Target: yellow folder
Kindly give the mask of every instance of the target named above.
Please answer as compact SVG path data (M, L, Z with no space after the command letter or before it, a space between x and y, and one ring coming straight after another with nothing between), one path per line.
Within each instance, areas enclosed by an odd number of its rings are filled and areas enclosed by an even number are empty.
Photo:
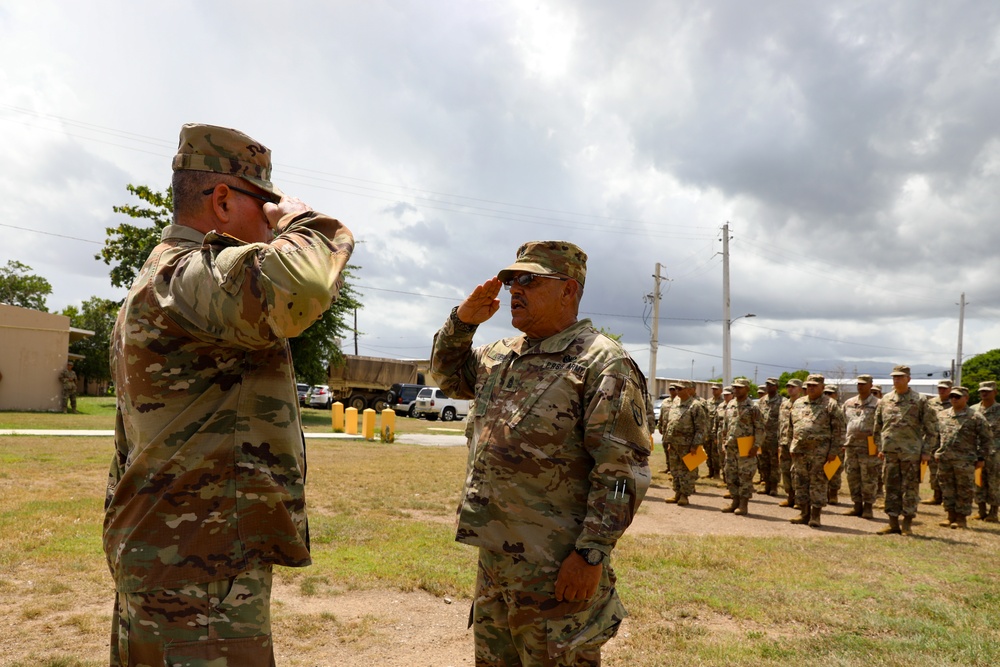
M841 465L841 461L839 457L836 457L832 460L827 462L823 467L825 473L828 480L832 479L832 478L840 466Z
M982 485L982 468L975 468L975 485L981 487Z
M699 446L694 453L690 453L682 457L682 459L689 471L693 471L706 461L708 457L703 447Z
M921 461L920 465L920 469L919 482L923 482L925 477L928 466L928 462Z
M868 452L869 456L876 456L878 452L877 451L877 447L874 440L874 436L868 436L867 440L868 446Z
M748 457L751 449L754 445L754 436L745 436L743 437L738 437L737 440L738 448L740 457Z

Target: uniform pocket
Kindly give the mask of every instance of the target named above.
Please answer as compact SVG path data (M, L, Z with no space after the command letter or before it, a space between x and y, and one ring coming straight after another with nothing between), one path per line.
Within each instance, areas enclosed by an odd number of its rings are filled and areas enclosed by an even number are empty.
M550 658L556 658L569 652L598 648L615 636L622 620L627 613L615 590L611 589L605 601L601 604L593 605L583 610L558 618L546 620L547 650Z
M252 637L175 643L165 646L164 651L165 664L169 666L180 665L187 667L267 667L275 667L271 636L265 635Z

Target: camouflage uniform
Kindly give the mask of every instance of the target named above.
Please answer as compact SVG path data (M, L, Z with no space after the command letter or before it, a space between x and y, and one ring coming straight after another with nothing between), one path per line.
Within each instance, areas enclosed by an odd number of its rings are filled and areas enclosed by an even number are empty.
M879 460L877 454L870 454L868 441L873 435L875 411L879 400L870 393L866 400L861 400L860 396L855 396L844 403L844 411L847 424L845 450L845 465L851 499L855 505L874 504L876 497L879 473Z
M782 487L789 498L789 505L794 505L794 491L793 480L791 472L792 460L790 449L792 434L791 412L794 401L790 398L783 400L780 407L778 421L779 463Z
M757 406L764 420L765 435L764 442L758 457L758 465L765 488L764 492L769 495L776 495L781 481L781 472L779 462L779 428L781 407L785 400L781 395L776 393L774 397L765 396L760 399ZM777 387L777 381L769 377L768 383L774 382Z
M928 404L927 399L911 388L905 393L899 394L894 390L885 395L877 404L873 428L875 440L884 459L885 513L894 519L899 516L911 518L916 515L919 498L920 470L921 457L931 453L937 442L938 430L935 412Z
M661 435L661 443L663 444L666 466L666 471L672 471L671 464L671 456L668 448L666 445L666 435L669 419L670 409L674 402L676 397L671 396L661 400L659 418L657 428Z
M986 418L977 412L968 408L957 414L953 408L938 412L938 423L940 436L938 448L933 455L938 462L938 478L942 493L943 505L947 512L965 517L971 514L975 488L974 479L976 463L985 461L993 446L993 436Z
M667 423L667 429L663 437L664 447L668 449L673 489L677 498L692 496L695 492L695 485L698 478L698 470L689 470L682 458L699 446L706 446L708 438L708 415L702 401L693 396L682 401L679 396L670 407L670 413Z
M73 370L67 367L62 370L59 375L59 379L61 386L61 400L62 412L67 412L68 408L75 412L77 411L77 376Z
M755 446L764 440L765 434L763 418L756 406L748 396L743 402L735 398L726 407L724 418L725 422L725 479L728 489L734 500L750 499L753 494L752 480L757 470L757 456L739 456L738 438L753 437Z
M722 467L721 462L720 444L717 439L718 429L717 425L720 413L723 408L723 399L721 397L706 402L709 431L709 436L705 447L708 455L709 477L716 477L720 472Z
M272 243L251 243L177 224L166 227L127 295L112 332L111 369L117 392L116 434L105 503L103 545L116 589L118 622L112 625L111 664L208 664L184 661L190 653L171 654L171 647L185 646L215 667L273 664L268 616L271 566L308 566L310 559L304 492L306 459L288 338L299 335L327 310L340 289L342 272L353 250L353 235L337 220L312 211L282 216ZM189 170L212 171L221 162L256 170L254 185L269 184L270 153L244 134L222 128L187 126L181 132L203 152L234 147L239 155L198 164L199 153L185 157ZM205 614L205 603L219 614Z
M988 504L995 518L996 512L995 508L1000 506L1000 402L995 402L988 408L984 408L982 402L971 408L983 416L989 424L993 438L991 449L984 463L982 475L982 485L976 488L976 502L982 504Z
M940 504L942 500L942 491L938 481L938 460L932 456L928 462L928 468L931 488L934 493L933 499L929 501L924 501L925 504ZM951 408L951 403L950 399L943 399L939 396L934 396L926 400L928 404L938 415ZM943 381L938 383L939 388L946 386L950 388L953 384L949 381ZM936 450L937 444L934 445Z
M831 454L837 454L844 439L845 426L842 412L833 400L823 394L814 400L805 395L796 401L791 409L792 436L790 451L792 458L792 473L795 486L795 495L799 507L823 508L828 503L828 480L823 467Z
M718 449L720 468L720 475L723 481L726 482L726 441L727 437L726 422L726 411L728 407L734 399L732 397L727 402L723 397L723 402L718 406L716 414L714 427L716 444ZM732 387L726 387L731 397Z
M475 327L461 322L455 310L434 338L430 372L449 397L476 398L472 452L458 514L457 541L480 547L477 586L472 615L478 665L599 665L600 646L614 635L626 612L618 596L609 554L630 523L650 484L645 380L639 368L618 343L595 330L586 318L546 339L530 341L522 335L472 349ZM598 594L586 601L556 601L553 590L560 565L574 549L596 549L606 555Z

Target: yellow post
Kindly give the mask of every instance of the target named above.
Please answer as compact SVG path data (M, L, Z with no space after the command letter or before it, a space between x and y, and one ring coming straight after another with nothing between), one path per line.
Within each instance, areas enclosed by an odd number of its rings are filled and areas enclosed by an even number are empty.
M345 408L345 433L350 434L357 434L358 422L358 412L356 408L352 407Z
M332 404L331 408L332 432L343 432L345 420L344 415L344 405L339 401Z
M362 431L363 437L367 440L374 440L374 435L376 416L376 411L371 408L366 408L362 414Z
M381 414L381 438L384 443L390 443L394 442L395 419L395 414L394 410L390 408L385 408Z

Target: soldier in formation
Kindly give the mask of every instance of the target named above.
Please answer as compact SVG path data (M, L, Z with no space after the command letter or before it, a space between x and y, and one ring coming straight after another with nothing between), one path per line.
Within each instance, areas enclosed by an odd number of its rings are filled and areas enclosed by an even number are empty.
M841 446L836 455L840 462L829 481L828 488L828 504L835 506L839 504L839 495L843 480L845 453L843 446ZM844 419L843 409L839 402L839 395L838 388L833 385L825 385L823 394L830 399L835 409L841 412L841 418Z
M975 475L977 469L981 470L993 447L993 436L986 418L978 412L967 409L969 397L968 389L960 386L952 388L949 393L950 407L938 413L939 445L933 456L938 462L938 482L947 519L939 525L966 529L975 493Z
M748 515L748 503L752 496L753 488L753 477L757 470L757 455L765 434L763 418L758 409L749 398L750 382L745 378L736 378L732 385L735 398L725 409L725 479L731 499L731 505L721 511L744 516Z
M764 485L764 495L777 496L781 478L781 473L779 463L779 429L781 405L786 401L778 392L778 378L768 377L764 387L764 396L759 400L757 405L764 421L765 436L758 457L758 463L761 479Z
M663 441L669 460L674 496L665 502L685 506L689 505L689 497L695 494L695 486L698 475L697 468L690 470L683 459L687 455L695 453L699 447L703 447L709 442L709 428L708 413L702 401L695 396L695 387L692 381L680 381L677 398L669 405L669 415L666 421L666 429L663 433Z
M708 456L708 478L719 478L721 467L720 449L717 439L717 430L716 426L719 413L724 403L723 394L723 385L719 383L711 383L712 400L706 402L706 406L708 415L709 433L708 443L705 445Z
M790 449L792 457L792 472L795 485L795 497L800 514L790 522L815 527L821 526L821 511L828 501L828 477L824 466L836 458L844 436L843 414L833 400L823 394L825 378L818 374L810 374L805 383L806 395L795 402L791 409L792 437Z
M845 467L853 507L845 514L869 519L873 519L873 507L878 489L879 461L874 436L874 419L878 400L872 393L873 379L871 375L863 374L858 376L856 381L858 394L845 402L843 407L846 419L845 458Z
M787 497L778 506L783 507L795 507L795 493L792 475L792 459L790 451L791 439L791 409L796 400L801 397L803 381L797 378L792 378L786 383L787 399L782 403L779 413L779 465L781 472L782 487Z
M976 488L976 499L979 519L992 523L998 523L998 506L1000 506L1000 404L996 400L996 382L992 381L980 382L978 391L981 401L974 409L986 419L990 426L993 440L990 452L984 463L981 475L981 485Z
M949 409L951 405L950 394L953 384L951 380L942 380L937 383L937 395L927 400L928 405L939 414ZM938 460L932 456L928 463L928 468L930 479L930 484L933 496L931 498L921 501L921 504L934 505L941 505L943 501L941 488L938 481Z

